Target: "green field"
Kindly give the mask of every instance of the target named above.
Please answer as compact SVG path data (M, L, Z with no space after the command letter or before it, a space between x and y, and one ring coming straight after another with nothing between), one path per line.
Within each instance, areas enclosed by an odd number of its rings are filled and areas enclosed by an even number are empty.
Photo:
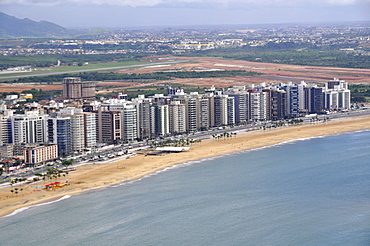
M136 65L143 64L141 65L146 65L148 64L141 62L137 61L133 61L131 62L112 62L95 64L91 64L80 66L57 67L49 68L37 68L36 72L40 73L41 72L51 72L49 71L56 72L64 72L68 73L70 71L77 71L89 69L107 69L107 68L123 66Z
M0 74L0 81L13 80L21 77L42 76L54 74L70 73L74 73L95 71L111 71L123 69L130 69L129 65L134 68L138 68L153 65L157 65L163 63L168 63L165 61L145 62L133 61L128 62L112 62L106 63L92 64L80 66L57 67L43 68L37 68L32 70L32 72L26 72L12 73ZM179 63L185 61L175 61L171 63Z

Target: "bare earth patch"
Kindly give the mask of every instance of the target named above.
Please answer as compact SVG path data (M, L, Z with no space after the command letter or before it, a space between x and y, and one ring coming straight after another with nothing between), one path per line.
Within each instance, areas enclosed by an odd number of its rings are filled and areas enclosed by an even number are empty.
M123 90L130 88L138 88L148 86L160 86L164 84L175 84L196 86L203 87L209 87L213 85L217 87L226 87L234 85L242 85L249 86L252 84L286 82L292 81L296 83L302 81L320 83L324 83L334 78L338 78L346 81L350 83L370 83L370 69L339 68L335 67L327 67L305 66L281 64L254 62L234 60L228 60L217 58L180 57L176 60L188 60L191 62L185 63L148 66L134 69L121 70L116 73L142 73L194 71L199 72L203 71L226 70L230 71L235 70L243 70L262 73L264 75L254 76L241 76L229 77L207 78L199 78L177 79L153 82L114 82L116 81L98 82L97 87L113 87L111 88L106 88L98 93ZM62 90L62 85L23 84L0 84L0 91L5 92L20 92L31 88L46 90Z

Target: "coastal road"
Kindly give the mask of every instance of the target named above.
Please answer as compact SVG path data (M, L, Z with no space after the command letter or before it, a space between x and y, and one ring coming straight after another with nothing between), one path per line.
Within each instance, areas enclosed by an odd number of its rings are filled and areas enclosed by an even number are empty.
M258 130L264 126L268 126L274 124L274 122L264 122L264 123L244 125L231 127L226 129L215 129L207 131L197 132L193 134L185 135L181 138L195 139L199 139L203 140L212 138L212 134L213 135L221 134L225 132L244 132ZM150 146L144 145L145 141L143 142L138 142L132 143L128 146L119 145L109 149L100 151L83 156L86 160L87 159L93 156L102 155L106 155L111 153L115 153L121 151L131 151L137 148L146 148ZM324 119L333 120L355 117L360 116L366 115L370 115L370 109L365 110L357 110L341 113L335 113L327 115L318 115L318 117L322 122ZM45 166L37 168L33 170L29 170L22 173L5 178L7 174L3 173L3 175L0 179L0 184L10 182L10 179L14 178L27 177L32 176L36 173L40 173L45 172L50 168L59 168L63 166L61 164L57 164L52 166ZM305 124L311 124L317 121L310 121L311 118L306 117L302 117L298 119L303 119ZM176 137L169 137L158 140L158 142L171 139ZM82 156L77 159L77 165L82 162ZM93 162L99 162L98 160Z

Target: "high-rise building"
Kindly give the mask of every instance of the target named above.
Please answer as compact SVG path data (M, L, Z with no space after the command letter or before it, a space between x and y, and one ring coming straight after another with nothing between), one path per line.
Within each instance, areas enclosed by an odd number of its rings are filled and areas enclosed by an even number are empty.
M95 82L89 81L81 81L81 78L77 77L67 77L63 79L63 97L65 98L77 100L91 100L95 99Z
M305 108L308 113L322 113L322 112L324 109L324 100L323 96L324 96L323 92L323 88L314 86L308 86L310 87L305 87L304 93L305 97L304 98L305 104Z
M71 118L69 117L61 117L55 116L57 117L49 117L47 121L48 131L48 137L49 143L53 144L57 144L58 148L58 154L61 156L65 156L71 154L72 150L71 126Z
M228 125L228 96L226 95L217 95L215 96L214 97L214 126L221 126Z
M98 143L106 143L110 144L112 143L116 143L121 140L122 140L122 130L121 132L122 124L122 115L121 117L122 112L120 111L108 111L106 108L100 107L98 111L94 113L96 113L96 119L97 139Z
M187 132L194 132L198 130L199 126L199 109L198 98L187 98L189 99L185 101L186 105L186 113L187 117L186 118L186 122Z
M325 88L328 90L347 90L348 88L348 83L343 80L339 80L338 78L334 78L334 79L329 81L325 84Z
M92 113L87 112L83 112L84 120L84 134L85 138L84 140L86 149L87 148L92 148L97 146L96 126L96 114L91 112Z
M235 123L235 110L234 97L227 97L227 125L234 125Z
M121 139L125 141L131 141L140 138L138 134L138 118L137 114L138 110L137 109L142 102L142 95L131 102L124 99L110 99L102 104L101 104L100 108L101 108L105 111L113 111L120 112L122 125L121 128Z
M235 119L235 123L239 124L240 123L244 123L248 121L249 121L249 92L248 94L245 90L239 91L232 90L227 92L227 95L234 98L234 103Z
M199 108L199 114L198 112L199 118L199 129L204 129L204 130L210 127L210 105L209 98L205 97L203 98L199 98L198 102Z
M66 108L61 110L60 111L60 115L65 117L69 117L71 120L71 133L72 147L72 151L79 151L87 148L96 147L96 126L95 113L91 112L83 112L82 109L72 108Z
M340 90L339 93L339 109L349 110L351 108L350 101L351 95L350 90L346 89L348 90Z
M132 141L138 138L137 129L137 111L135 105L129 104L131 105L125 105L122 112L123 135L122 138L126 140Z
M238 123L242 122L246 122L248 118L248 113L249 93L247 91L245 86L233 86L232 88L228 88L224 94L234 98L234 106L235 122Z
M346 110L350 109L350 91L348 88L348 83L343 80L335 79L326 83L325 87L324 96L324 103L326 108L330 110L338 109L342 109Z
M47 127L46 123L47 115L40 115L38 111L29 111L22 115L14 115L11 120L12 130L12 137L13 143L18 143L16 144L22 143L27 144L32 143L43 144L47 142Z
M13 115L13 111L8 109L6 109L6 105L1 105L5 108L1 110L0 115L0 145L5 144L11 143L13 142L12 135L12 126L11 119Z
M308 112L307 109L307 104L305 100L306 99L305 90L306 86L307 88L307 84L303 81L301 81L300 84L297 85L298 89L298 96L299 112L303 114L306 114Z
M271 119L274 120L274 121L283 119L287 117L286 105L287 103L287 97L286 99L287 94L285 91L277 89L271 91Z
M173 101L169 106L168 104L169 110L169 129L170 133L182 133L186 132L187 127L186 126L186 106L178 101Z
M299 90L298 85L290 83L282 87L287 93L287 108L288 116L291 118L297 118L299 115Z
M70 117L71 121L71 133L72 147L72 151L80 151L84 149L85 147L85 139L84 120L84 115L82 114L75 114L71 115L64 115Z
M170 133L169 128L169 114L168 105L160 105L156 104L151 107L151 126L152 136L162 136L167 135Z
M269 106L268 106L270 102L268 101L269 97L269 93L265 91L254 91L250 92L250 117L251 121L264 121L269 120L269 114L268 109L269 111Z
M149 100L141 100L136 103L137 115L137 130L138 138L142 139L146 139L151 137L150 132L151 132L150 123L151 122L150 117L150 112L151 104Z

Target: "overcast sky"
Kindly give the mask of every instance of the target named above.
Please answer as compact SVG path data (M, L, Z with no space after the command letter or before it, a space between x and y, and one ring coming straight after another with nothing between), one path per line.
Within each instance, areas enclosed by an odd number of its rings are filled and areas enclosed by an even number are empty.
M215 0L96 0L0 0L0 11L18 18L28 18L36 21L45 20L50 21L65 27L129 27L152 26L174 26L197 25L279 23L306 23L329 22L370 21L370 0Z

